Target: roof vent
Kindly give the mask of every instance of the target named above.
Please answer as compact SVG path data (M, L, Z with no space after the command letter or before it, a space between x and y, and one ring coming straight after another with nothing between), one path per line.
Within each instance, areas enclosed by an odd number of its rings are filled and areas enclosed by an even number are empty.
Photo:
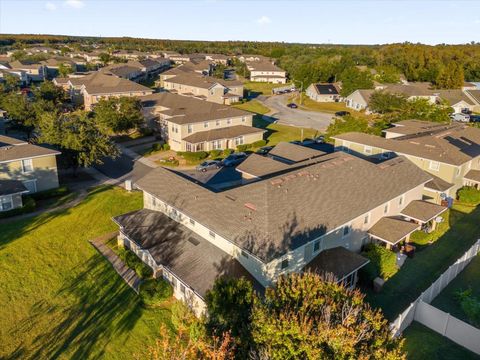
M231 195L225 195L226 198L232 201L236 201L236 197Z
M255 211L257 210L255 205L251 203L245 203L244 206L249 209Z

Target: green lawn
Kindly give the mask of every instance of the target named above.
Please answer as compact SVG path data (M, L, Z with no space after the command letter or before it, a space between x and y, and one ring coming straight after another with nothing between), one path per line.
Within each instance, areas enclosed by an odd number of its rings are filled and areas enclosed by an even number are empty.
M387 281L381 293L377 294L366 288L367 299L373 306L382 308L387 318L392 320L401 312L425 290L453 263L480 237L480 207L472 208L459 207L455 205L450 211L449 222L450 228L431 245L423 247L418 247L414 259L407 259L400 271ZM467 210L471 212L461 212Z
M273 146L280 142L287 142L295 140L302 140L302 128L285 125L270 123L264 120L259 117L256 118L254 118L254 126L266 129L267 132L264 138L266 139L268 145ZM313 138L321 134L318 130L307 128L303 129L303 139L309 138Z
M252 112L259 114L264 114L269 113L270 109L257 100L252 100L246 102L233 105L233 107Z
M253 93L267 95L267 96L272 95L272 89L287 86L291 84L276 84L261 82L255 82L247 81L245 82L244 83L244 89Z
M480 256L477 255L472 261L438 296L433 300L432 305L464 321L468 322L469 320L459 303L455 298L455 293L458 291L464 291L468 289L472 289L472 295L480 300Z
M1 225L0 240L0 347L0 359L131 359L134 353L138 353L156 337L160 324L164 323L171 328L169 307L145 310L141 305L138 297L119 277L108 262L89 244L87 240L115 230L111 217L126 212L141 208L143 199L140 193L129 193L117 188L102 187L92 190L83 202L71 209Z
M430 233L426 233L420 230L415 232L411 234L410 238L410 242L414 243L417 246L426 246L436 241L449 230L451 226L453 226L457 219L461 218L463 213L458 211L454 211L451 213L449 209L441 215L445 221L439 224L438 224L435 230Z
M479 360L480 356L477 355L428 328L414 321L406 330L403 334L405 338L405 349L407 352L407 360L457 360Z

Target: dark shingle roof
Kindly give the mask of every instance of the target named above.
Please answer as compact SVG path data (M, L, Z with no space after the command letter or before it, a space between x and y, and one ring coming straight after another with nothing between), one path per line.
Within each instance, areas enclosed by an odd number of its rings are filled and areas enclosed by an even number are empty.
M362 267L368 264L370 260L360 255L350 251L342 247L336 247L330 249L324 250L305 266L305 270L315 272L321 274L326 274L331 273L339 280L341 280L348 275Z
M180 176L164 168L156 168L137 182L138 187L181 211L191 218L261 259L267 262L296 248L315 238L348 222L424 183L431 179L425 172L403 157L392 159L377 165L362 159L340 152L322 156L323 161L288 173L261 180L221 192L215 192Z
M211 289L216 279L223 276L232 278L245 277L253 282L255 288L261 291L261 287L237 260L187 228L160 212L147 209L143 209L115 217L114 221L121 226L124 234L142 248L148 251L157 263L162 265L172 272L204 299L207 290Z
M136 92L144 92L150 95L154 90L129 80L121 78L116 76L104 74L100 72L97 72L81 78L74 78L70 79L71 82L80 85L80 84L84 85L86 90L90 95L95 94L108 94L113 93Z
M428 202L420 200L414 200L407 205L401 212L401 214L413 219L418 220L425 223L438 216L442 213L448 209L443 206Z
M261 133L265 132L265 130L249 126L241 125L234 126L221 128L198 132L190 135L181 140L192 143L206 142L216 140L229 139L241 136L246 135L257 133Z
M25 187L21 181L17 180L4 179L0 179L0 196L3 195L7 195L16 194L24 192L28 192L27 188Z
M480 170L471 170L463 177L466 179L472 180L478 182L480 182Z
M399 218L391 217L383 217L368 230L368 233L373 236L394 245L413 232L421 226L415 223L403 220Z

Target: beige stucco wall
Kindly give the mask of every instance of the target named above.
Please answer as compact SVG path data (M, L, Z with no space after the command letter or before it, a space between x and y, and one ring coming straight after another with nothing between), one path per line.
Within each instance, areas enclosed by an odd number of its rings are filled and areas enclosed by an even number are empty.
M205 96L207 100L217 103L223 104L224 102L223 96L226 90L225 86L218 84L209 89L188 85L171 82L166 79L163 82L163 87L168 90L176 90L180 94L192 93L196 96Z
M365 109L368 105L365 101L363 97L357 89L356 91L346 97L346 106L353 109L360 110Z
M45 157L32 158L33 172L23 173L22 170L21 161L13 161L5 163L0 163L0 178L7 179L13 179L23 181L32 180L36 180L36 184L37 192L54 188L59 187L56 159L55 155L43 156Z

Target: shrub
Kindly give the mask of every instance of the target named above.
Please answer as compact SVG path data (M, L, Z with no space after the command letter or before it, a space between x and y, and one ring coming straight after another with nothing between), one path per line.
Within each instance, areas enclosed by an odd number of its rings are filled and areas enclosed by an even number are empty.
M64 186L53 189L51 189L28 195L35 200L39 200L50 199L50 198L63 196L69 193L70 191L67 186Z
M455 293L455 297L467 317L469 322L476 327L480 327L480 299L476 298L472 293L472 288L464 291L458 291Z
M162 145L159 143L153 143L151 147L152 151L158 151L162 150Z
M23 204L22 208L18 208L3 212L0 212L0 219L2 218L6 218L14 216L32 212L36 209L36 203L34 199L30 196L24 196L22 200Z
M252 147L262 147L266 145L267 143L267 141L265 140L259 140L252 143Z
M475 205L480 204L480 190L477 189L471 186L464 186L457 191L457 199L462 202Z
M127 266L135 271L139 277L143 279L151 277L153 273L152 269L141 261L136 254L129 250L125 248L120 248L117 252L120 258Z
M232 149L227 149L223 150L223 156L226 157L227 157L233 153L235 151Z
M144 280L140 286L140 295L144 304L148 306L154 306L158 305L167 299L173 294L173 290L170 284L166 281L162 279L152 279Z
M211 158L215 158L219 157L222 153L222 150L211 150L210 152L210 156Z
M245 150L249 149L250 145L248 144L241 144L243 145L238 145L237 147L237 151L242 152L247 151Z
M398 271L398 267L396 263L396 257L395 253L389 250L382 246L375 244L367 244L364 250L363 255L367 257L370 261L368 265L364 267L362 272L369 280L373 280L375 278L379 276L386 280L394 275Z
M134 269L138 276L143 279L150 278L153 274L153 270L148 266L142 262L135 264L135 269Z
M190 161L198 161L207 158L209 154L207 152L203 151L198 151L200 152L177 152L177 156L178 155L184 158L185 160Z
M168 143L164 143L162 147L163 150L166 151L170 150L170 145Z

